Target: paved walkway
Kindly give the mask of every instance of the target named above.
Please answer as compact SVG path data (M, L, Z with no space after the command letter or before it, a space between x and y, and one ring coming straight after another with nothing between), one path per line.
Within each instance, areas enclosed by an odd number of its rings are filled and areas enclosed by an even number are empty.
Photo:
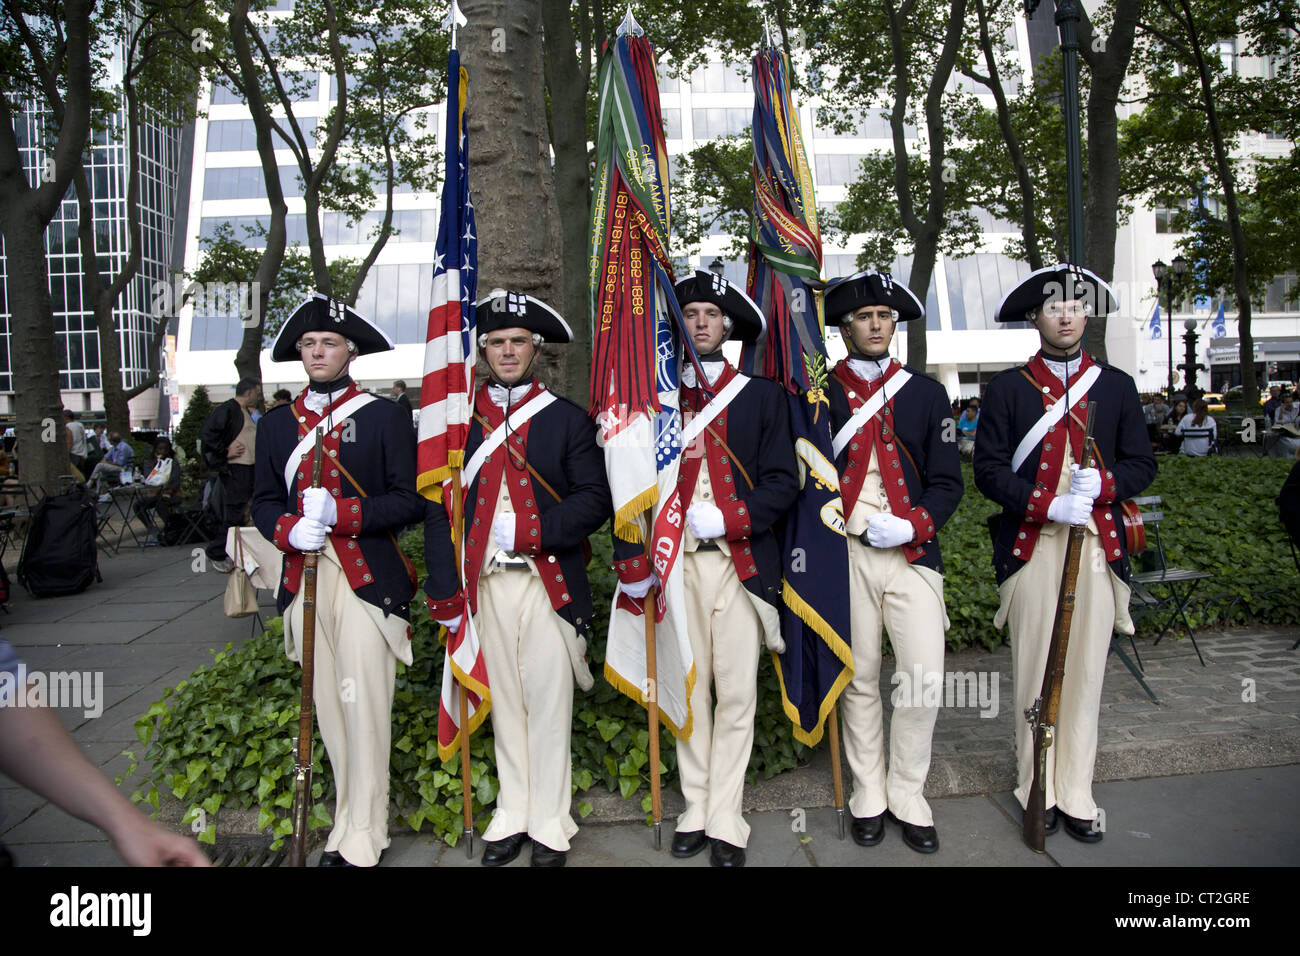
M835 839L828 756L822 747L807 766L746 789L746 807L753 830L750 861L774 865L832 865L871 862L895 865L992 864L1300 864L1300 826L1290 812L1300 791L1300 651L1292 651L1295 629L1238 629L1197 635L1208 666L1202 667L1188 641L1138 642L1148 681L1161 700L1154 704L1113 655L1105 683L1096 794L1108 817L1107 838L1100 847L1084 847L1063 834L1050 838L1046 857L1036 857L1018 843L1018 817L1009 793L1014 783L1011 743L1014 727L1009 649L949 654L947 670L976 692L943 708L936 728L934 764L927 785L942 840L941 853L925 858L904 848L895 828L872 852ZM111 776L126 769L121 749L138 745L132 724L161 693L210 660L209 649L242 644L251 634L250 620L227 620L221 610L226 577L209 569L196 547L124 549L116 556L101 555L103 582L74 597L36 601L17 586L0 626L32 670L102 672L104 689L101 715L87 718L82 710L61 710L60 716L94 762ZM112 865L118 862L101 833L0 777L0 837L26 865ZM672 858L653 852L638 804L599 790L584 796L595 805L573 847L572 865L658 865ZM393 828L394 842L384 865L462 865L465 854L428 837ZM665 796L665 846L681 796L669 791ZM886 708L892 688L888 671L881 679ZM275 613L264 593L264 613Z

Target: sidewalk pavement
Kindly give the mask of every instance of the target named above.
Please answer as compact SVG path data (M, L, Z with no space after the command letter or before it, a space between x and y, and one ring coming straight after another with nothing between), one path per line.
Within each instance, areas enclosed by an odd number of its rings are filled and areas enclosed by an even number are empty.
M1109 664L1101 714L1095 795L1105 813L1106 839L1088 847L1061 833L1050 838L1042 857L1026 849L1019 840L1019 812L1012 797L1014 712L1009 648L948 654L948 675L968 674L974 695L945 702L936 727L932 767L927 786L942 844L939 853L926 857L908 850L892 823L881 846L865 849L837 838L828 757L823 745L805 767L746 788L745 806L752 829L748 864L780 866L887 865L1300 865L1300 825L1291 811L1300 792L1300 650L1293 651L1297 629L1246 628L1198 634L1205 668L1187 640L1138 641L1148 682L1161 701L1154 704L1113 654ZM99 671L104 675L103 714L87 718L81 709L62 709L59 715L93 762L111 777L126 770L123 748L139 747L132 724L164 690L185 678L228 642L240 647L253 633L251 620L224 618L221 601L227 579L201 560L202 546L122 550L115 557L100 553L103 581L77 596L36 601L15 584L9 614L0 616L0 631L33 671ZM0 776L0 837L22 865L100 866L121 864L101 833ZM707 865L707 853L683 863L667 853L681 799L676 791L664 792L663 852L656 853L638 803L598 789L582 796L595 806L574 841L569 865ZM477 866L482 844L476 839L474 859L430 836L394 827L383 866ZM248 827L238 818L218 821L219 838ZM887 714L893 688L888 663L881 684ZM269 593L261 593L264 619L275 614ZM527 865L527 851L513 865Z

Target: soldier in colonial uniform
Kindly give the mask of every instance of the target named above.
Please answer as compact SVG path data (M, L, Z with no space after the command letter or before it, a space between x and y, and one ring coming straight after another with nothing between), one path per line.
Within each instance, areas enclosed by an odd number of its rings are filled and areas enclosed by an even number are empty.
M853 840L866 847L883 840L886 813L900 823L905 844L921 853L935 852L940 844L924 792L938 707L925 692L927 682L943 682L944 634L948 626L943 597L943 566L937 534L959 504L964 487L947 394L939 383L897 362L887 352L898 322L924 318L921 301L887 273L862 273L833 283L826 294L826 316L837 319L850 354L833 369L830 386L833 437L849 548L851 631L855 675L842 696L845 750L855 781L850 804ZM886 766L880 681L882 627L887 628L895 656L897 689L891 725L888 770Z
M698 381L693 364L682 366L681 406L684 417L703 415L712 419L692 446L684 451L679 477L686 518L683 536L685 600L696 678L691 697L693 733L677 743L678 768L686 809L678 819L671 852L677 858L692 857L709 845L712 865L743 867L749 828L741 813L744 779L752 747L757 696L756 676L762 642L778 652L784 649L779 622L781 566L778 542L772 528L796 498L798 482L785 395L775 382L742 376L726 362L720 347L727 336L753 342L765 327L761 311L744 293L720 276L699 271L677 283L676 294L707 381ZM615 539L615 559L622 588L633 597L644 597L654 580L638 546Z
M1024 808L1032 779L1032 735L1023 714L1040 692L1058 598L1070 525L1088 527L1080 564L1054 744L1047 753L1045 782L1048 834L1063 825L1072 837L1090 843L1102 839L1091 789L1102 683L1112 632L1133 633L1127 610L1129 563L1120 505L1150 484L1157 470L1135 384L1125 372L1095 360L1079 346L1090 314L1106 314L1119 308L1112 289L1093 273L1079 267L1060 265L1035 271L1007 294L994 316L1000 322L1030 321L1039 333L1042 349L1025 365L998 373L989 384L974 455L975 482L982 493L1002 506L994 538L993 563L1001 598L994 626L1010 626L1016 705L1017 799ZM1094 434L1098 467L1082 469L1084 427L1089 404L1095 404Z
M585 660L585 642L593 611L583 546L585 539L609 519L612 506L594 424L580 408L550 391L532 375L541 342L572 342L571 329L554 310L531 296L497 290L476 304L477 331L491 380L478 388L465 454L464 563L468 603L487 669L499 791L481 862L486 866L502 866L518 857L526 837L532 839L532 866L561 867L577 828L570 815L571 781L570 757L573 684L590 691L593 681ZM432 616L453 631L462 626L466 598L457 578L445 507L431 504L426 515L425 547L429 575L425 588Z
M415 489L415 440L407 417L397 406L359 389L347 373L354 356L392 349L392 341L350 308L319 293L302 305L283 326L270 352L275 362L301 360L311 383L292 403L271 409L260 421L251 514L260 533L286 554L277 607L284 616L285 649L293 661L300 658L303 616L300 582L305 552L319 551L315 621L315 709L337 787L334 824L321 859L321 866L374 866L388 844L390 734L396 661L411 664L409 605L416 584L413 568L397 547L395 533L424 516L424 502ZM316 428L323 428L321 488L312 488Z

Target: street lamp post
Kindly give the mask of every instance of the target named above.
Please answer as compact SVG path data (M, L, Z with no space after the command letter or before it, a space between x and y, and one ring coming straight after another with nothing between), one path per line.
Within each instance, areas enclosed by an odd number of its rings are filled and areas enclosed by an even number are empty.
M1182 255L1175 257L1170 267L1160 259L1152 265L1153 274L1157 282L1158 292L1158 302L1160 290L1165 294L1166 316L1164 333L1167 340L1168 371L1167 400L1172 406L1175 383L1172 355L1172 341L1173 337L1172 324L1173 315L1172 288L1187 271L1188 263ZM1168 274L1171 268L1173 275Z

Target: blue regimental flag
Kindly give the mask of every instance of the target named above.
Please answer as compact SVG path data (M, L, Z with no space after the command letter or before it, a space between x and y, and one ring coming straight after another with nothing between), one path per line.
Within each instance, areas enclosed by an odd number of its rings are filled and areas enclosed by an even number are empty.
M1160 310L1158 302L1150 321L1149 326L1151 332L1150 339L1155 340L1160 339L1162 335L1161 328Z
M1224 307L1221 301L1216 315L1213 321L1211 339L1216 339L1226 337L1226 328Z
M800 471L800 492L786 519L783 544L784 564L782 628L786 651L776 659L785 709L797 740L811 746L821 739L825 720L852 675L848 594L848 556L838 479L832 446L822 296L818 290L822 253L812 181L797 116L789 94L787 61L776 49L765 48L753 58L754 199L747 291L768 318L768 337L743 349L741 367L746 374L768 376L786 387L790 405L790 424Z

